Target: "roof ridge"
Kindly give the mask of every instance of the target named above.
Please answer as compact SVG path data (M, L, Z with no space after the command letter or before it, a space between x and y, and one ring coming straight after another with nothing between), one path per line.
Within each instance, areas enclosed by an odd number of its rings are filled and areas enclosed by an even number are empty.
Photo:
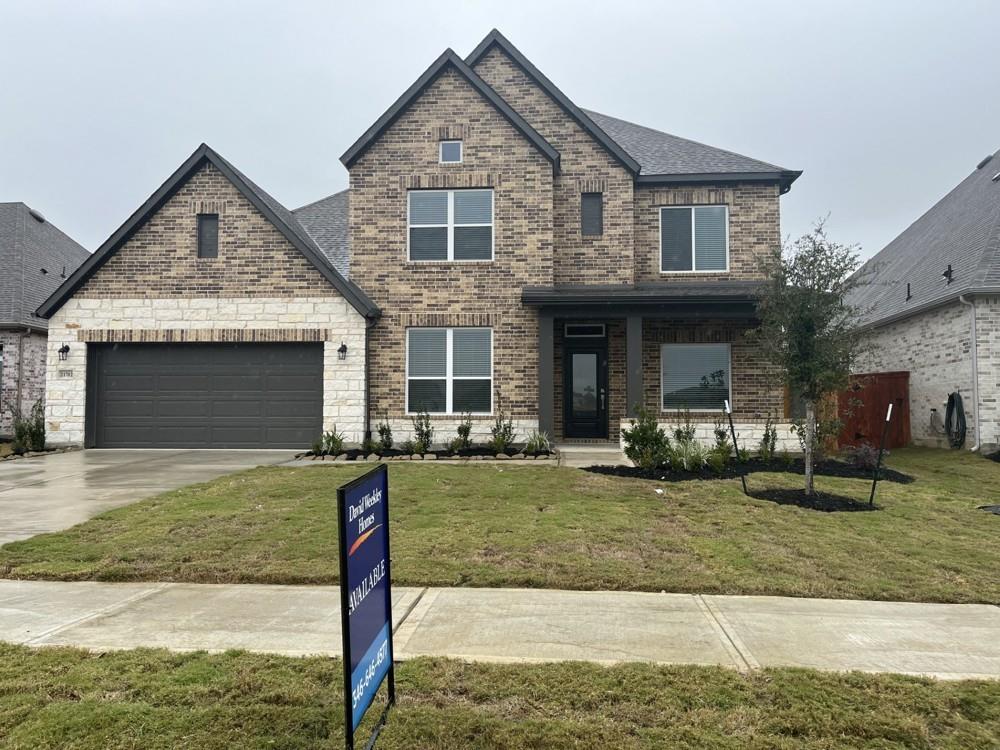
M308 208L350 191L350 188L348 187L319 199L290 210L293 214L304 209Z
M784 167L736 152L672 133L671 133L634 122L629 120L584 108L583 111L585 112L621 122L641 129L680 140L712 150L725 153L743 159L747 159L769 167L777 171L788 171Z

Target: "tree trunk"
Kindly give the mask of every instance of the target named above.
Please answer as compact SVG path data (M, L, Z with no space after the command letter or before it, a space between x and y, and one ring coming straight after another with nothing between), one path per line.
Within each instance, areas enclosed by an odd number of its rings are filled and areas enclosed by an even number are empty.
M805 400L805 443L804 450L805 494L811 497L814 493L814 483L813 466L814 448L816 437L816 422L815 405L812 400Z

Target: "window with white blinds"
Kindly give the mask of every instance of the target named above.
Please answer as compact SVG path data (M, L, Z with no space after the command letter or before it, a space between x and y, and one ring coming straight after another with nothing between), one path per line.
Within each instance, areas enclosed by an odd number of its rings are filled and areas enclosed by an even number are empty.
M488 414L492 412L492 330L488 328L410 328L407 332L407 412L412 413L422 412L450 414L473 413Z
M728 270L728 206L698 206L694 207L661 207L660 213L661 272L715 272Z
M487 261L493 259L493 191L488 189L469 190L417 190L408 192L408 256L410 261Z
M703 411L724 410L724 400L732 402L730 389L731 377L731 354L729 344L664 344L661 349L661 401L663 410L682 410Z

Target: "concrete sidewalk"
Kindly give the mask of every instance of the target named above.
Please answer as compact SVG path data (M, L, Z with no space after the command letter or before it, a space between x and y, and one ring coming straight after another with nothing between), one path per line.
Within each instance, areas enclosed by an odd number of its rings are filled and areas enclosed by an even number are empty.
M973 678L1000 679L1000 608L988 605L958 605L620 592L582 592L524 589L396 588L394 594L395 657L440 656L490 662L541 662L583 660L609 664L626 661L720 665L744 671L775 666L913 674L948 679ZM62 583L0 580L0 640L39 646L68 645L96 650L159 647L181 651L241 649L290 655L340 655L339 593L336 586L308 587L245 585Z

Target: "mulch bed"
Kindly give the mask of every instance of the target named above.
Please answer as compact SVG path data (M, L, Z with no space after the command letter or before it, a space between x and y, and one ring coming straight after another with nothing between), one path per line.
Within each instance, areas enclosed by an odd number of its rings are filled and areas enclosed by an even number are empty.
M484 446L474 446L474 447L453 452L446 450L433 450L421 455L426 456L432 455L439 459L473 458L496 459L497 453ZM365 460L367 456L371 455L389 459L411 455L395 448L368 454L357 448L345 450L335 458L344 461L354 461ZM509 457L522 456L530 458L553 455L551 451L545 451L529 452L521 450L516 447L512 447L505 450L505 455ZM298 458L308 458L314 456L311 450L296 456ZM336 456L326 455L325 459L332 460Z
M1000 451L996 451L988 454L985 454L985 458L1000 463Z
M825 512L863 512L881 510L878 505L870 505L866 502L860 502L850 497L817 491L813 496L807 496L802 489L780 489L772 489L758 490L750 492L751 497L772 502L783 505L792 505L807 509Z
M790 461L779 460L765 461L756 457L740 465L730 464L721 474L704 467L699 471L674 471L669 469L645 470L637 467L623 466L592 466L585 469L590 472L630 478L651 479L670 482L696 480L704 480L739 477L743 473L748 474L759 472L790 473L804 476L804 459L796 458ZM872 480L872 470L856 467L843 461L832 459L826 459L814 464L814 475ZM914 477L883 466L880 470L880 480L908 484L916 481Z

